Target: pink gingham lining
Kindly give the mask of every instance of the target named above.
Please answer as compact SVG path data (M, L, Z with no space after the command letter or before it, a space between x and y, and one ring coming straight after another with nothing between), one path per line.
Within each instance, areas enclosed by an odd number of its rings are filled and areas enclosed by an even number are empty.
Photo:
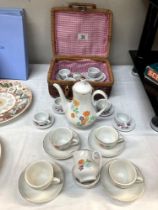
M108 57L109 51L109 42L108 38L109 34L109 25L110 19L109 15L105 15L104 13L98 13L72 12L59 11L55 13L55 33L56 53L57 55L78 56L82 55L91 56L97 56ZM78 35L80 34L85 34L89 37L88 38L87 40L79 40Z
M70 69L72 73L77 72L81 72L79 73L86 72L87 72L88 68L91 67L96 67L100 69L101 71L105 73L106 77L106 82L110 82L109 73L108 75L108 71L107 67L108 68L107 64L102 62L96 61L89 59L83 59L85 60L81 60L73 61L67 60L57 61L59 62L55 63L54 69L55 67L55 74L52 74L52 79L55 80L56 80L56 76L58 71L61 69L65 68Z

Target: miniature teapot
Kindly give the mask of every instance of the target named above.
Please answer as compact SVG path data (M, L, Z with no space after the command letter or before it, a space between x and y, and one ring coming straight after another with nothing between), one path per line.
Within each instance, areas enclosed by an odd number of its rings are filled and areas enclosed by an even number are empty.
M98 117L103 113L106 108L106 102L105 105L100 111L96 112L95 105L94 107L95 102L94 99L97 94L98 94L102 95L107 101L107 96L103 91L99 90L97 90L92 93L93 88L92 87L86 80L82 80L80 81L75 83L72 88L73 96L73 97L72 101L66 99L64 94L61 88L58 84L54 83L53 86L58 90L61 100L63 109L67 118L69 122L76 126L80 128L84 128L89 126L95 122Z
M91 182L95 181L100 174L100 170L102 165L102 158L101 154L97 151L92 151L88 150L84 149L86 150L79 150L74 152L73 155L74 162L74 166L72 170L74 178L78 180L80 183Z

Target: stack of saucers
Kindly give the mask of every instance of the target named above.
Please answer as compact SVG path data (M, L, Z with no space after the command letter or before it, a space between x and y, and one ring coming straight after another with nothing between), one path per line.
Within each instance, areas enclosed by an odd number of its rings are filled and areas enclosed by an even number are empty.
M52 114L50 117L50 114L46 112L39 112L35 114L33 118L34 125L38 128L40 129L44 129L48 128L52 126L55 120L54 116Z
M138 167L134 165L131 161L120 159L113 159L106 163L103 167L101 173L101 181L104 187L106 192L113 198L120 201L125 202L130 202L135 200L143 194L145 186L144 179L144 178L141 172Z
M101 127L94 128L90 133L88 139L89 146L94 150L98 151L105 157L113 157L118 155L124 150L125 146L125 141L123 137L117 130L110 126L99 126Z
M66 159L72 157L74 151L75 151L79 149L81 145L79 136L74 130L64 127L59 127L49 132L45 137L43 143L43 147L46 153L47 153L56 159L61 159L59 160Z
M31 202L39 204L42 203L48 202L54 199L58 196L62 189L64 184L64 174L60 166L56 163L51 163L47 161L43 160L39 160L41 161L36 161L28 165L25 170L21 173L19 180L18 187L19 187L19 191L23 198Z

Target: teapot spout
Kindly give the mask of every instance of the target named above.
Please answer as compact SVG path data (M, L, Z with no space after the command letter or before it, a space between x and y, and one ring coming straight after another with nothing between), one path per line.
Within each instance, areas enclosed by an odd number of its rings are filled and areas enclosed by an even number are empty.
M57 90L61 99L61 101L64 112L66 111L68 103L69 103L64 94L62 89L61 88L58 84L54 83L53 85Z

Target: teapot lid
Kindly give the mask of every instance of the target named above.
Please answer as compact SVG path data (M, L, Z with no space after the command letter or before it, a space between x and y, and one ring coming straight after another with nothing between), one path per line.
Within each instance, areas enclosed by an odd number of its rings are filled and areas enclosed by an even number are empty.
M73 87L73 91L74 91L81 94L86 94L92 92L92 87L86 80L82 80L80 81L75 83Z

